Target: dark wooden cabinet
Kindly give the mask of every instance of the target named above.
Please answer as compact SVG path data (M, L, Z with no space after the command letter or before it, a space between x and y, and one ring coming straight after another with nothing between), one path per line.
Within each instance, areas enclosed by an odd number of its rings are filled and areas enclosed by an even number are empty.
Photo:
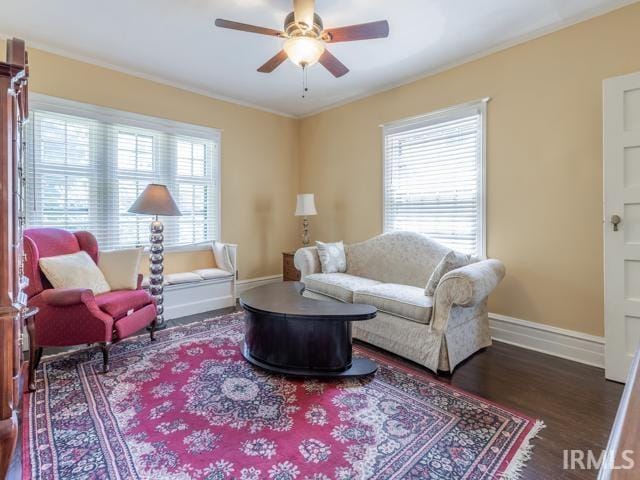
M640 346L638 346L629 374L627 383L621 399L616 418L612 428L606 452L611 456L613 462L604 462L599 472L598 480L637 480L640 476Z
M300 281L300 272L295 268L294 261L294 257L295 251L290 252L282 252L283 260L283 281Z
M24 224L24 153L23 128L28 116L27 81L28 73L25 45L20 39L7 40L6 62L0 62L0 350L0 478L5 478L15 449L18 429L18 411L22 394L24 365L22 350L22 329L25 315L26 297L23 291L26 286L26 278L23 274L22 228Z

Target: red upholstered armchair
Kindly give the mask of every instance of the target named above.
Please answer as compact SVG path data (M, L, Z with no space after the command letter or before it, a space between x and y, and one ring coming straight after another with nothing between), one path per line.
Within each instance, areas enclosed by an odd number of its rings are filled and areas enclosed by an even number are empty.
M109 371L109 350L112 342L126 337L151 324L151 340L154 340L156 308L152 298L141 286L142 276L139 276L137 290L112 291L95 296L90 289L54 289L39 268L39 258L76 253L84 249L97 264L99 254L97 241L90 232L74 232L53 228L31 228L24 232L25 264L25 274L29 279L29 285L26 290L29 306L39 307L39 312L27 324L30 342L29 389L35 390L34 372L38 365L44 347L99 343L103 353L104 372Z

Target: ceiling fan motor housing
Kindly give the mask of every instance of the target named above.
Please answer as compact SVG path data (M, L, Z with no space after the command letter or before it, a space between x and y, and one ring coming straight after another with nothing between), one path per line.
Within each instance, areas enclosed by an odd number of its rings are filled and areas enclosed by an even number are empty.
M293 11L286 16L284 23L284 31L288 37L309 36L316 38L320 38L324 29L321 17L316 13L314 13L314 23L311 29L305 30L302 26L295 22L295 16Z

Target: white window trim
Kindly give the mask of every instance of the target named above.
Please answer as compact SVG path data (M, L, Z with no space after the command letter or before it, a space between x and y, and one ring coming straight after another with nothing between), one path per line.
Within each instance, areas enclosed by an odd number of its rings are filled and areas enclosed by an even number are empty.
M43 110L56 113L87 118L106 123L114 123L138 128L156 130L169 134L206 139L216 142L218 146L212 160L214 164L214 171L218 176L214 180L218 188L215 189L216 201L216 230L218 238L209 240L223 241L221 213L222 188L221 181L222 176L221 169L222 129L207 127L144 115L126 111L84 103L37 93L29 93L29 107L34 110ZM189 245L166 246L164 251L189 251Z
M388 232L385 210L387 199L387 179L385 173L387 165L387 160L385 152L385 138L390 129L398 130L404 128L408 129L415 124L427 125L431 123L437 123L452 118L465 116L474 113L481 113L480 155L479 163L480 177L480 188L478 194L479 212L480 238L478 247L479 255L483 260L487 258L486 248L487 244L486 237L487 233L486 222L487 215L486 186L487 120L487 105L491 98L486 97L481 99L464 103L427 113L389 122L381 125L382 133L381 139L382 171L382 209L381 209L383 232Z

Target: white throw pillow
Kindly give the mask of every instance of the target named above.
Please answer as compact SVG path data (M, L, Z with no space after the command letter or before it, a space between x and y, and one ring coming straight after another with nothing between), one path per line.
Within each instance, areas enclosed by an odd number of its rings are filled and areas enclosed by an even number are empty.
M142 248L127 249L108 251L100 251L98 265L108 283L112 290L133 290L137 289L138 276L140 269L140 265L144 249Z
M323 273L342 273L346 272L347 266L345 251L343 242L327 243L316 241L318 252Z
M228 251L225 244L215 241L212 244L212 248L216 263L217 268L224 270L233 274L234 270Z
M432 274L427 283L425 290L425 296L433 296L438 285L443 276L455 269L468 265L470 262L470 257L469 255L454 251L450 251L440 262Z
M109 285L102 272L87 253L84 250L76 253L72 254L41 258L39 261L39 266L46 277L54 288L82 288L91 289L95 295L108 292L111 290Z

